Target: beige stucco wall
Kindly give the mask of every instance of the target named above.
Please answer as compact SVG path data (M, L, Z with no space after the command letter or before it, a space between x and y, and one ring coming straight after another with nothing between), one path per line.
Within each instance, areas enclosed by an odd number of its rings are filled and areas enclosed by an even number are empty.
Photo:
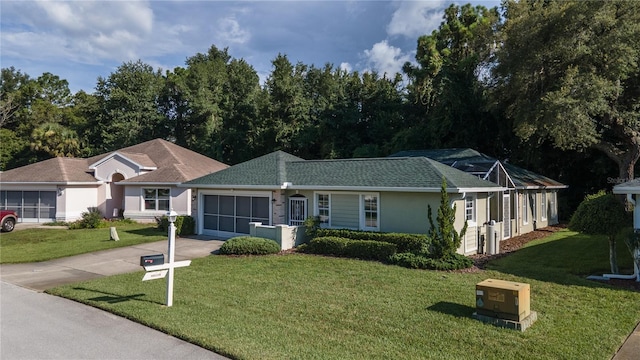
M109 181L111 180L111 176L115 173L119 173L123 175L127 179L140 175L140 172L138 166L122 157L117 155L112 157L101 163L96 167L94 175L98 180Z
M170 202L170 207L180 215L191 215L192 206L191 189L187 188L179 188L174 186L154 185L144 185L138 186L126 185L124 191L125 201L125 210L123 216L137 221L146 222L154 222L156 217L161 217L167 213L163 210L159 211L144 210L143 188L170 188L171 199Z
M94 207L99 207L98 199L101 187L65 186L67 187L60 187L63 188L62 194L58 196L58 206L56 216L57 220L62 221L74 221L80 219L83 213L88 211L89 208Z

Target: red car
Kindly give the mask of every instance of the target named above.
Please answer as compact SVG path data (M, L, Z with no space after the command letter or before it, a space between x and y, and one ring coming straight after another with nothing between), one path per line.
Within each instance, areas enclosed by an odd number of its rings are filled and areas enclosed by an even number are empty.
M18 216L16 212L11 210L0 210L0 218L1 230L6 232L10 232L14 230L16 222L17 222Z

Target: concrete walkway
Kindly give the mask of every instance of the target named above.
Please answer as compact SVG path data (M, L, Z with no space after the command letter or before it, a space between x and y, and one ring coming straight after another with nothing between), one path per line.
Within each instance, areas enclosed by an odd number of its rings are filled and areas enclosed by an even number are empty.
M36 291L41 291L61 285L118 274L141 271L140 256L164 253L166 258L168 247L168 240L161 241L102 251L35 263L13 264L0 265L0 280ZM222 245L224 241L214 240L203 237L194 237L184 238L176 238L176 248L175 257L176 261L191 259L208 256Z

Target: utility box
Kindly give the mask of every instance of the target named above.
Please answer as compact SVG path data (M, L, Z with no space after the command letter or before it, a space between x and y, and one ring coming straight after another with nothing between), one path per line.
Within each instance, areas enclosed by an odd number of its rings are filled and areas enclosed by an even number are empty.
M530 285L526 283L521 283L492 279L486 279L476 285L476 308L478 314L497 318L510 320L519 322L526 318L530 315Z
M164 264L164 254L156 254L154 255L149 255L141 256L140 261L140 266L144 266L159 265Z

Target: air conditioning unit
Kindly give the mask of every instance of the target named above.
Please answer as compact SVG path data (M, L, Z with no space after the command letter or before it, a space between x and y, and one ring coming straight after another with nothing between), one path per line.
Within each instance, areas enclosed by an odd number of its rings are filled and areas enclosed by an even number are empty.
M520 322L531 314L530 309L530 285L526 283L522 283L491 279L488 279L476 284L476 309L478 314L492 317Z

